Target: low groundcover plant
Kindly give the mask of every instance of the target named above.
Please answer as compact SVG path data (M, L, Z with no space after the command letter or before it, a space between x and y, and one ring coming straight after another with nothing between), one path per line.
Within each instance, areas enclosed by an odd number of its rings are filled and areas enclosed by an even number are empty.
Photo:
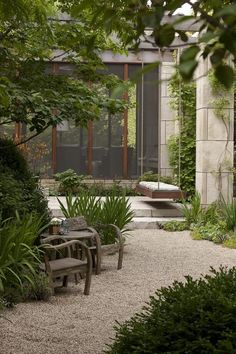
M214 203L207 207L202 207L201 202L200 195L198 194L191 198L189 203L183 201L182 211L185 221L171 221L166 223L162 226L165 231L176 231L191 230L191 237L196 240L202 240L200 239L211 241L215 243L222 244L227 247L236 248L236 202L226 203L222 197L220 201Z

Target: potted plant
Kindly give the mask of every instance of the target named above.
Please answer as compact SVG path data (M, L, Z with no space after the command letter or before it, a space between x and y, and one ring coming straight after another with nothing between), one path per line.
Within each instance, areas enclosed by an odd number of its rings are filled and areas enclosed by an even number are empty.
M57 218L53 218L50 223L49 228L49 234L53 235L58 234L59 234L60 227L61 223L61 220Z

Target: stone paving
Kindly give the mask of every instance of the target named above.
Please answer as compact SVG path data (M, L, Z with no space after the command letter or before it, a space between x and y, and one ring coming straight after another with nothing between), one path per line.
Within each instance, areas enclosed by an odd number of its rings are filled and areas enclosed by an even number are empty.
M130 229L154 229L159 228L159 223L163 223L172 220L184 220L181 216L181 205L172 201L173 200L162 199L154 200L147 197L129 197L130 202L132 210L134 210L135 216L132 223L129 226ZM49 197L49 207L52 211L55 217L63 217L58 201L56 197ZM65 205L65 197L59 197L60 201Z

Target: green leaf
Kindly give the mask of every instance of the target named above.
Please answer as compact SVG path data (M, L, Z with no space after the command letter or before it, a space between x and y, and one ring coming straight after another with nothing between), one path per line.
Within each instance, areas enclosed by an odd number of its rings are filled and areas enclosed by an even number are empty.
M191 79L196 68L198 64L199 63L195 60L190 60L186 61L185 61L181 63L180 63L179 67L179 71L184 80L189 80Z
M174 0L172 1L168 1L165 7L166 10L170 10L172 11L180 8L185 2L184 0Z
M232 16L236 17L236 6L235 4L231 4L231 5L224 6L222 9L217 12L216 11L215 17L221 17L229 15Z
M170 24L165 24L154 30L154 36L155 42L158 46L163 47L168 47L173 41L175 37L175 31L172 25Z
M225 49L221 48L217 48L219 49L216 49L210 57L211 63L216 66L217 65L221 63L225 55Z
M229 89L232 87L234 80L234 72L232 68L228 65L219 65L215 70L215 75L218 80L228 89Z
M198 53L199 53L200 49L198 46L194 45L192 46L191 46L183 51L180 58L180 62L189 61L195 58Z
M184 31L180 30L176 30L177 34L178 33L180 37L183 42L187 42L188 41L188 37L186 33Z
M208 31L208 32L201 34L203 35L199 38L199 42L207 43L213 39L215 39L219 36L218 35L216 32Z

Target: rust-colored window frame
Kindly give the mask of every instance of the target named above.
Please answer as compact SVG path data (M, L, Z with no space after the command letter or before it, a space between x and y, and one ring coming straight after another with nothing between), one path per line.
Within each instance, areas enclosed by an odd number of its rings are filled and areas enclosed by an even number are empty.
M126 179L128 178L128 109L125 109L123 116L123 178ZM88 162L87 171L88 175L93 175L93 133L94 135L93 128L93 123L91 120L88 124L88 146L87 144ZM52 131L52 169L53 173L57 173L57 128L53 126ZM128 65L127 63L123 63L123 77L124 81L127 81L129 76ZM59 72L59 63L54 61L52 70L54 75L57 75ZM129 97L128 96L128 92L125 92L124 99L128 102Z

